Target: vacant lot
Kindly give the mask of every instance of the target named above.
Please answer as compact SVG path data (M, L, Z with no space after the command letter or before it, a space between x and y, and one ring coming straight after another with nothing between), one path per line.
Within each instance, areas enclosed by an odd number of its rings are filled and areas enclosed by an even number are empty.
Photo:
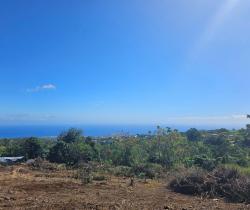
M130 180L126 178L108 177L106 181L95 181L88 185L84 185L78 180L73 178L75 172L63 169L58 171L45 171L31 170L27 165L21 165L17 166L0 167L0 209L88 209L108 209L112 210L121 209L131 209L135 210L144 209L178 209L182 210L187 209L229 209L233 210L238 209L250 209L250 207L243 204L237 204L227 203L222 200L204 199L197 197L187 196L174 193L167 189L167 183L163 181L143 181L135 180L135 187L129 187Z

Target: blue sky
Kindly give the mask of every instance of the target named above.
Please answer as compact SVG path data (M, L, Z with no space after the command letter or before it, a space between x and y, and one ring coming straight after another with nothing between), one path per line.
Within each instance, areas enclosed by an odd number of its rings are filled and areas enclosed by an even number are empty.
M232 125L241 125L247 122L243 115L250 112L249 82L250 74L250 2L246 0L130 0L123 1L111 0L81 0L67 1L63 0L25 1L0 1L0 124L63 124L67 123L104 124L177 124L193 125L197 124Z

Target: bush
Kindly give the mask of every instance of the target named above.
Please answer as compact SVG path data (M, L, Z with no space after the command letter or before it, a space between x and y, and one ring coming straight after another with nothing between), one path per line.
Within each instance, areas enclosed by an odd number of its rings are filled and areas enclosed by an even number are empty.
M27 160L27 164L31 169L45 171L56 171L58 169L57 165L54 164L40 158L36 158L38 159L32 159L28 161Z
M82 165L78 167L77 174L77 178L81 180L82 184L88 184L92 182L93 178L92 173L92 169L91 165L87 164L82 164Z
M108 179L103 175L95 175L94 177L93 175L93 180L96 181L104 181Z
M208 158L208 157L204 155L202 156L196 156L194 159L194 165L198 166L206 170L211 171L214 169L215 169L216 165L217 165L217 161L214 159Z
M154 179L155 178L159 178L163 176L163 172L164 170L162 166L158 164L152 164L152 163L150 164L140 165L132 167L130 172L136 176L144 178Z
M87 162L91 160L94 155L92 154L94 153L92 147L87 144L82 142L80 143L70 143L70 144L60 141L58 141L55 146L51 148L47 157L49 161L59 163L64 163L68 165L75 165L80 162Z
M179 193L194 195L199 195L211 197L211 198L216 197L223 197L230 201L235 202L243 202L250 203L250 179L246 177L241 175L238 171L234 169L218 168L211 173L198 171L193 171L182 174L181 176L174 179L169 185L172 190Z
M226 140L226 136L221 134L219 135L210 135L205 138L205 143L210 145L219 146L223 145L224 144L228 144L228 141Z
M116 176L122 176L129 177L133 174L131 172L131 167L125 166L119 166L115 167L111 169L111 173L115 175Z

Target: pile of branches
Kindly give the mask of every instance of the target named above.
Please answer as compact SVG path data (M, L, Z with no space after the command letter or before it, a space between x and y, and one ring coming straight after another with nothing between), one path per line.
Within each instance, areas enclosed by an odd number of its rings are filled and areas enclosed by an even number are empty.
M178 177L177 177L170 182L170 187L173 191L184 194L195 195L199 195L205 197L215 198L218 197L222 197L232 202L250 203L250 181L249 177L242 176L236 169L218 168L213 171L209 173L200 171L195 171L185 173Z
M56 164L54 164L42 159L43 158L38 158L34 159L31 159L26 162L26 163L29 167L30 169L44 171L56 171L57 169L57 168Z

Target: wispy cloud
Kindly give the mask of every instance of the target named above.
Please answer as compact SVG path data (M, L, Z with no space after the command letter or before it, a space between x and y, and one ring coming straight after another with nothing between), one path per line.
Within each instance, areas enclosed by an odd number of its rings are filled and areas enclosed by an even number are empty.
M208 45L208 43L214 39L217 31L223 25L226 20L231 14L232 12L238 4L239 4L240 0L225 0L221 6L217 11L212 18L210 22L206 27L203 33L200 38L195 45L192 51L192 56L196 57L201 51L204 48Z
M234 114L232 115L223 115L215 116L217 115L205 116L189 116L175 117L171 117L167 119L179 119L196 120L214 120L231 119L247 119L247 115L245 114Z
M57 87L53 84L43 84L45 85L41 85L34 88L29 88L25 91L28 92L39 92L45 90L55 90L56 88Z
M184 124L188 125L189 124L195 125L206 124L214 125L239 124L245 124L249 122L249 119L247 119L247 114L233 114L231 115L220 115L202 116L184 116L172 117L168 117L165 119L166 123L171 123Z

